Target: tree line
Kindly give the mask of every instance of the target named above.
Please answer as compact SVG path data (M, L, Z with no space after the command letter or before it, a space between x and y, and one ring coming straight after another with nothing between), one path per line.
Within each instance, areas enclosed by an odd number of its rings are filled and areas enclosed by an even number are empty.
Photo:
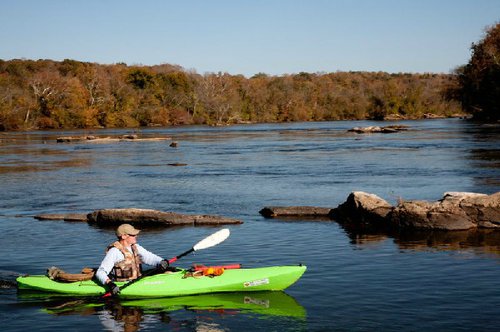
M398 116L420 118L426 113L449 115L460 112L459 103L447 99L445 91L454 84L454 77L446 74L398 74L361 72L310 73L276 76L257 74L250 78L224 73L207 73L202 75L173 65L166 64L155 66L128 66L124 64L103 65L72 60L57 61L47 60L0 60L0 130L68 128L160 126L186 124L201 124L216 125L253 122L319 121L353 119L382 119L387 116Z

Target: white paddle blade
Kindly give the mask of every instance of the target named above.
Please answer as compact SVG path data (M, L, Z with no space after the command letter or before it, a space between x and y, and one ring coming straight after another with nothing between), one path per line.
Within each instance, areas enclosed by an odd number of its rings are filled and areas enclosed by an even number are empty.
M193 247L194 251L205 249L216 245L222 242L228 238L230 234L230 233L229 229L223 229L221 230L216 232L204 239L199 242Z

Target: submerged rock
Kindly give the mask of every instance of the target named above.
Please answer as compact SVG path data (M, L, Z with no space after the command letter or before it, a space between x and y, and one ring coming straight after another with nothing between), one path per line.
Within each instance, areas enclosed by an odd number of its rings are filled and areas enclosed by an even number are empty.
M94 136L85 136L79 137L65 136L63 137L58 137L56 140L57 143L61 143L78 142L82 142L87 141L94 140L97 138Z
M350 132L353 132L361 134L372 133L393 133L405 130L408 130L409 127L404 125L391 125L389 126L382 126L384 127L377 126L359 127L355 127L351 129L347 130Z
M329 215L331 208L318 207L308 206L293 206L285 207L273 206L265 207L259 211L260 214L268 218L280 216L285 217L326 217Z
M144 138L140 138L135 134L126 134L128 135L123 135L119 137L104 137L88 136L74 137L70 136L62 137L57 137L56 142L61 143L82 142L95 143L99 143L126 142L133 142L156 141L160 141L171 140L171 137L162 137Z

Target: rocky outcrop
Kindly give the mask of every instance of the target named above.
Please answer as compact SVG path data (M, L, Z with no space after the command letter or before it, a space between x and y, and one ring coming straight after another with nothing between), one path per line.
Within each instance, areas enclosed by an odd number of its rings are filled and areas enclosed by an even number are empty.
M500 192L490 195L474 193L454 192L449 192L444 194L443 198L437 202L415 201L405 201L401 202L392 211L389 217L392 222L402 227L455 230L465 230L475 228L500 228Z
M87 136L77 137L69 136L65 136L63 137L58 137L56 140L57 143L64 143L77 142L81 142L94 140L97 138L94 136Z
M220 216L202 215L190 215L146 209L129 208L125 209L108 209L98 210L88 214L87 218L90 223L95 223L103 226L112 225L117 225L123 223L129 223L140 226L147 225L166 225L170 226L185 225L210 225L233 224L241 224L242 221L235 219Z
M353 132L361 134L372 133L394 133L405 130L408 130L408 126L402 125L391 125L389 126L382 126L384 127L377 126L359 127L355 127L351 129L347 130L350 132Z
M392 211L392 206L386 201L376 195L363 192L352 192L344 203L340 205L336 208L331 210L330 217L333 219L349 223L361 223L359 224L373 223L383 227L387 222L387 215Z
M462 210L464 210L469 217L477 222L478 227L489 228L500 228L500 192L492 195L487 195L475 194L477 195L461 196L464 198L458 201ZM451 196L456 193L446 193Z
M331 208L318 207L306 206L293 206L285 207L273 206L265 207L258 212L265 217L269 218L276 217L326 217L329 215Z
M475 225L471 219L466 216L465 212L454 206L444 206L439 203L428 202L424 201L409 201L407 202L401 202L391 213L390 219L392 223L402 228L435 229L458 230L466 230L475 227Z
M423 113L423 118L426 119L443 119L447 117L443 115L440 115L432 113L425 113L424 115Z
M383 199L373 194L357 191L350 194L345 202L332 209L322 207L302 206L278 207L265 207L259 213L266 217L289 217L320 218L325 216L353 229L380 229L394 231L399 231L407 229L442 230L500 229L500 192L490 195L474 193L456 192L446 192L441 200L434 202L416 200L410 201L400 200L397 206L393 206Z
M466 230L476 228L500 228L500 192L490 195L473 193L453 192L445 193L443 198L437 202L419 201L400 201L396 207L392 207L389 203L375 195L361 192L352 192L346 202L333 209L330 216L341 223L349 223L368 224L390 228L407 229L405 228L448 230Z

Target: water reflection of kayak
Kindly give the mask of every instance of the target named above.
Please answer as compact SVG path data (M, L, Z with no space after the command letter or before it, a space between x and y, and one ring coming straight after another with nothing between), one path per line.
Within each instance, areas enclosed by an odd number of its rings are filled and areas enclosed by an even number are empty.
M18 296L21 303L25 305L41 306L46 313L57 315L69 315L73 314L88 315L107 309L117 312L131 312L145 314L151 314L168 313L181 310L200 311L214 311L221 314L231 314L248 313L272 316L283 316L303 319L307 316L305 309L291 296L281 291L265 291L249 293L245 292L223 293L210 294L163 298L133 299L117 299L97 300L93 298L83 298L77 299L71 298L52 297L48 294L37 292L20 292Z
M147 299L130 300L120 302L124 306L141 307L147 312L161 310L172 311L181 309L198 310L229 310L227 309L246 311L266 315L281 316L304 317L306 313L304 308L291 296L281 291L273 292L267 292L241 293L223 293L181 297L169 298Z
M169 297L224 292L249 292L273 290L274 291L283 290L297 281L306 270L306 266L299 265L297 266L279 266L245 269L230 269L215 277L204 276L200 277L186 277L187 270L181 270L164 274L157 274L143 278L123 289L120 293L121 298ZM73 282L59 282L42 275L36 276L24 276L16 278L19 290L36 290L40 291L83 296L98 296L104 294L107 290L93 280L89 280ZM119 286L125 285L117 282Z

